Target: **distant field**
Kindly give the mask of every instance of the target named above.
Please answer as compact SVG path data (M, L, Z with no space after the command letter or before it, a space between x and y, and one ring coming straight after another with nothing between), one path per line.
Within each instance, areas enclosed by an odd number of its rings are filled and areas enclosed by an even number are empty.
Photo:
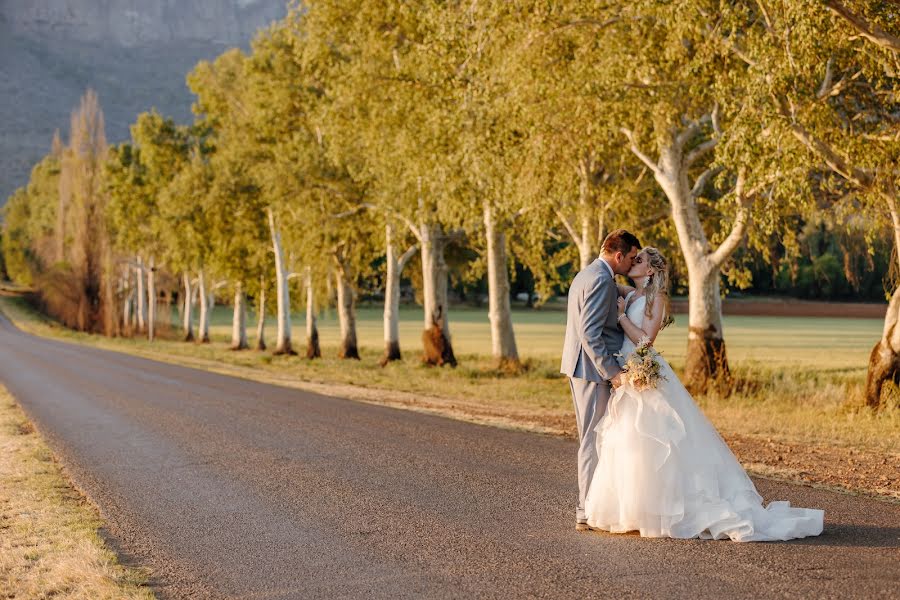
M781 366L808 367L818 371L864 370L872 348L881 335L883 320L852 318L731 316L725 318L724 326L729 360L750 364L778 362ZM566 316L561 310L524 310L513 311L514 326L520 353L524 358L555 359L560 355ZM450 312L450 330L455 351L459 354L490 354L490 334L487 310L461 307ZM675 324L664 330L657 339L657 346L674 365L683 364L687 338L687 315L677 315ZM379 350L383 345L382 312L378 307L365 307L358 310L358 333L360 346ZM403 307L400 314L401 348L416 353L421 346L420 337L423 325L421 309L417 307ZM320 333L323 346L337 346L339 341L338 323L334 311L328 311L319 319ZM212 334L219 338L230 337L231 308L220 306L214 312ZM301 341L304 337L304 316L294 315L294 339ZM266 331L270 338L274 335L274 320Z

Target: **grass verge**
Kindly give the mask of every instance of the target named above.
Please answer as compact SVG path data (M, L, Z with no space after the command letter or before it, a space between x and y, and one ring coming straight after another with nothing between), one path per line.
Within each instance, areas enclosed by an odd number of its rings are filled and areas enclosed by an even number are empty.
M120 566L114 553L106 547L98 532L102 524L98 511L68 481L48 448L9 393L0 386L0 597L12 599L40 599L58 597L76 600L115 599L152 599L155 595L145 586L148 575L145 570Z

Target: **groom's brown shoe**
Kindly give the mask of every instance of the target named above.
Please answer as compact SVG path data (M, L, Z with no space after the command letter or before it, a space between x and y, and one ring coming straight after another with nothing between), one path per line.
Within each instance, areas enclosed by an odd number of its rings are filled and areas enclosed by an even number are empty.
M575 527L576 531L602 531L600 528L592 526L585 521L576 521L576 525Z

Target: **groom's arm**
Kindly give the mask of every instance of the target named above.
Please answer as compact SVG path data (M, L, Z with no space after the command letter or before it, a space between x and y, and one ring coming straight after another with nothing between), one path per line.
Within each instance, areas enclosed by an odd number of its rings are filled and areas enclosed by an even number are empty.
M581 332L582 346L602 377L607 380L611 380L622 371L614 356L610 355L605 345L602 334L603 327L607 321L613 294L617 294L617 288L612 280L602 279L586 290L583 308L581 312Z

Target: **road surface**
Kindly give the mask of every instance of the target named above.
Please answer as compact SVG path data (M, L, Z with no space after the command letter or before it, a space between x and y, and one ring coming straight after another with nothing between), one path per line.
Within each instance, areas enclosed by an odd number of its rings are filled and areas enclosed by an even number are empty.
M821 537L785 543L739 544L728 542L658 540L574 531L575 445L571 440L498 429L263 384L27 335L0 316L0 379L21 403L81 489L99 506L108 525L105 536L126 562L152 568L151 584L160 598L399 598L404 597L693 598L898 598L900 587L900 505L764 480L756 480L763 496L826 510L826 529Z

